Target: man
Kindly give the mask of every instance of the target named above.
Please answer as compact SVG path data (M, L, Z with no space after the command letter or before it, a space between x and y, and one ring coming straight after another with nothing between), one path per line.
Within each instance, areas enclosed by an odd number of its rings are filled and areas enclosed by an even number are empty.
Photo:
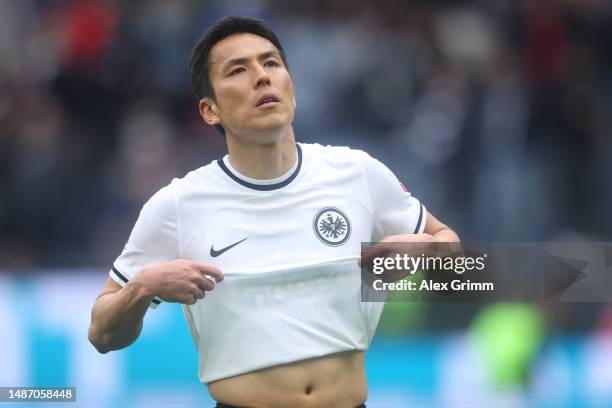
M458 236L429 213L402 186L386 167L365 153L347 148L296 144L292 126L296 104L293 86L284 52L274 33L259 20L230 17L222 19L209 29L195 47L190 67L192 82L199 100L199 111L205 123L219 127L225 133L229 156L194 171L161 189L145 205L124 250L114 264L109 277L93 308L89 339L101 354L128 346L138 338L147 308L163 301L182 303L199 356L200 378L220 407L363 407L367 396L364 358L381 310L360 300L358 258L361 242L379 239L396 242L458 241Z

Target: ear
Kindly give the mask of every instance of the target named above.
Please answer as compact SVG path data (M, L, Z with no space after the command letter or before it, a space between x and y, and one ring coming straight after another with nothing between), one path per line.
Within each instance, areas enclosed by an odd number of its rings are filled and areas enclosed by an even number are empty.
M206 123L210 125L217 125L222 123L218 114L218 108L215 102L211 99L207 97L203 97L199 102L199 112L201 116Z
M297 108L297 104L295 94L295 89L292 81L290 77L290 82L291 90L292 100L294 108L295 109Z

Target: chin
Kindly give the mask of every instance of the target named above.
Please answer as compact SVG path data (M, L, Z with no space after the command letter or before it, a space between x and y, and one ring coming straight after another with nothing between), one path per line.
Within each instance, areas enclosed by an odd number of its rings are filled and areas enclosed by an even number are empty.
M260 146L274 145L283 139L285 133L280 129L277 128L273 129L269 129L258 131L252 135L251 141Z
M254 124L250 128L253 133L263 135L268 135L273 138L276 137L281 138L291 126L291 122L283 119L283 121L279 118L274 120L258 121L259 123Z
M242 131L232 132L235 137L244 143L262 146L273 145L282 140L289 126L285 123L273 125L268 123L266 126L249 126L242 129Z

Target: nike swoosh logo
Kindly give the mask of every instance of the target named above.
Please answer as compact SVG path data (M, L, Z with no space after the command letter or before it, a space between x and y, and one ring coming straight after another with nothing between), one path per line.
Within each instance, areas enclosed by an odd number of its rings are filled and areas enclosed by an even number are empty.
M244 241L248 239L249 238L245 238L241 240L230 245L219 250L216 250L212 247L215 245L211 245L210 253L211 257L217 257L236 246Z

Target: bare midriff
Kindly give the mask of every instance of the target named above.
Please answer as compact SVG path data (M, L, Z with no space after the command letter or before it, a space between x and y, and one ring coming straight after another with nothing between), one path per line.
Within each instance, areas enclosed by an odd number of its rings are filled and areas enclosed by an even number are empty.
M209 384L209 392L214 399L228 405L247 408L283 408L290 407L301 408L322 407L353 408L362 404L367 398L367 384L365 370L365 353L360 351L352 351L276 366L216 381Z

